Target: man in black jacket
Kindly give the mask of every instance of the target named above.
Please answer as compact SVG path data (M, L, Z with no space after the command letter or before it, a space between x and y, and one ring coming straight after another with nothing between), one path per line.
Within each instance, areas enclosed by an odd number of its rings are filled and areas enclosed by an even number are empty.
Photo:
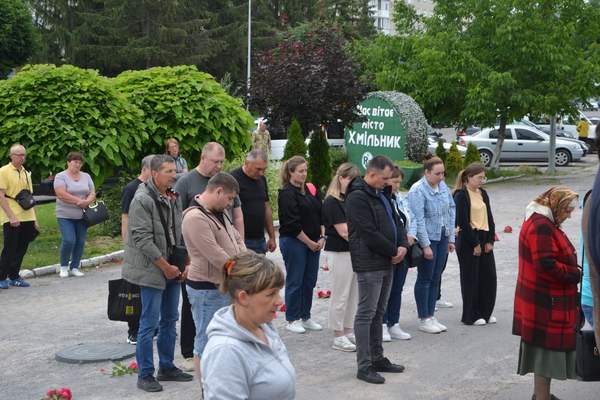
M394 165L390 159L384 156L376 156L369 162L364 178L359 177L353 180L349 186L346 202L349 234L349 244L353 269L357 275L359 295L359 302L355 320L355 331L358 369L357 378L370 383L384 383L385 379L377 372L403 372L404 366L392 363L383 356L382 337L382 326L383 316L389 297L393 278L392 267L403 260L407 252L408 246L405 228L383 191L392 175Z

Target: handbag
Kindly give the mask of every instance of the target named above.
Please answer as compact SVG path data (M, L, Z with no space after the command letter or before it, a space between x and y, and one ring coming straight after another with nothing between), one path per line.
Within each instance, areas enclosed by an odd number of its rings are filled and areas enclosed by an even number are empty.
M20 207L25 210L28 210L35 206L36 202L31 191L28 189L23 189L17 193L17 194L14 198L7 195L4 196L14 200L15 200ZM25 171L26 178L28 185L30 184L29 177Z
M86 226L89 227L96 225L105 221L109 218L108 211L106 205L101 201L97 201L90 205L83 210L83 216L82 218Z
M576 373L579 379L583 381L600 381L600 352L596 343L594 332L593 330L582 330L584 323L583 313L581 310L582 289L579 294L579 303L580 309L578 321L576 328ZM583 276L583 270L580 283L582 288ZM582 261L585 256L584 251L582 251Z
M134 322L139 320L141 313L141 300L140 287L129 282L124 279L108 280L108 285L109 291L107 312L109 320L116 321Z
M424 257L423 253L423 249L421 247L418 243L415 243L409 248L408 253L408 267L410 268L419 267L422 265Z

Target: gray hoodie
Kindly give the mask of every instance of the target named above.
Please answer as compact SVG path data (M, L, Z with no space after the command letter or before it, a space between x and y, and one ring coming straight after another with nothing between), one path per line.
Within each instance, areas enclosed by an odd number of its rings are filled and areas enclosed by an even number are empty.
M287 351L275 328L270 324L263 324L262 327L270 345L265 344L243 327L238 324L233 313L233 305L219 309L214 315L207 328L208 342L202 354L201 364L204 395L204 400L287 400L295 398L295 370L288 357Z

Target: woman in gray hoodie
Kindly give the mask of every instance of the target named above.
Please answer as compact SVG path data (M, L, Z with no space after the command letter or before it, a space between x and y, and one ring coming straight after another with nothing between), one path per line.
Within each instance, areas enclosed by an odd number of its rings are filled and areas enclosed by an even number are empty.
M204 350L201 362L203 393L203 400L248 400L271 399L291 400L295 398L295 370L291 363L285 346L271 323L283 302L279 292L284 285L285 279L281 268L263 255L248 251L237 255L227 262L224 269L224 277L220 289L231 296L233 304L216 311L207 329L208 342Z

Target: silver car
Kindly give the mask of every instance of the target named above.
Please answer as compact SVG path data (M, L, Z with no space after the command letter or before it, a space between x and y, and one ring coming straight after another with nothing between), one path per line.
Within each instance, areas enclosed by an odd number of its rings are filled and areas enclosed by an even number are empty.
M549 135L535 128L519 124L512 124L506 126L506 132L500 160L503 161L547 161L550 142ZM465 146L469 143L475 144L479 151L481 162L486 166L490 166L498 138L498 127L493 128L487 128L471 136L466 136L461 138L461 145ZM566 166L572 161L580 160L583 156L583 151L580 145L574 142L556 138L556 144L555 161L557 166Z

